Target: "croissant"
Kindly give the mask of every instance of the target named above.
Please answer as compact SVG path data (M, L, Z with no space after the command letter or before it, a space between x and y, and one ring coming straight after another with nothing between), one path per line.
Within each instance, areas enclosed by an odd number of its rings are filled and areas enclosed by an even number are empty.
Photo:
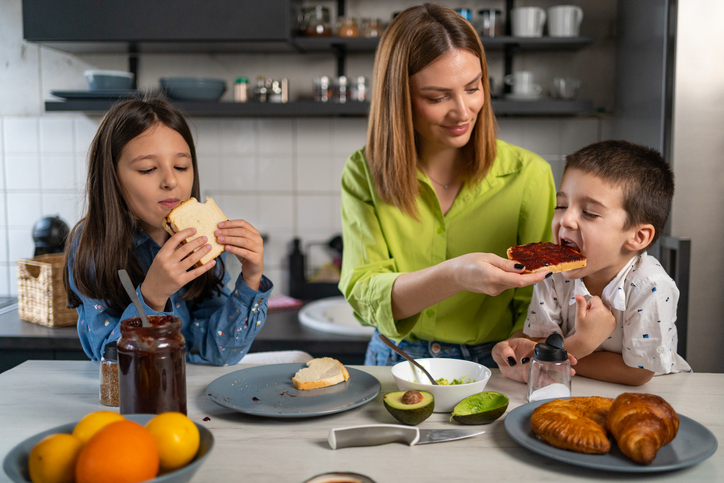
M559 399L545 403L534 410L530 419L530 427L538 437L555 447L582 453L595 454L604 454L609 452L611 444L608 438L606 427L606 422L613 399L593 396L564 399Z
M670 405L662 398L656 395L637 393L623 393L616 398L609 412L607 423L608 428L613 435L619 447L624 454L639 464L648 465L655 459L658 450L673 440L679 429L679 417Z

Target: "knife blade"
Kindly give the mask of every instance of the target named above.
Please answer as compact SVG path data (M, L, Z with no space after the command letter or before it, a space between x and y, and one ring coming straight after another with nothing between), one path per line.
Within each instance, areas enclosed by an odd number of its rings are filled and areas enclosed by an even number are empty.
M365 446L378 445L395 442L401 442L410 445L433 443L449 441L472 437L484 433L485 431L470 429L426 429L422 430L416 427L399 425L383 424L363 425L331 429L328 438L329 445L333 449L356 446Z

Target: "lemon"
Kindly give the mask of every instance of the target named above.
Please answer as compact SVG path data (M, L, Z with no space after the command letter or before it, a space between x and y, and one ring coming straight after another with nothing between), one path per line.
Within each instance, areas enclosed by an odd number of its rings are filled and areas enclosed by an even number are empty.
M30 478L33 483L73 483L76 463L79 454L84 444L78 437L68 434L52 434L40 441L30 452L28 463Z
M111 411L98 411L89 414L79 421L75 427L72 434L80 439L84 444L100 429L113 422L125 420L124 416Z
M200 442L200 435L197 426L185 415L179 412L168 412L157 415L146 424L146 428L154 438L158 446L161 471L166 472L173 471L186 465L194 458L198 450Z

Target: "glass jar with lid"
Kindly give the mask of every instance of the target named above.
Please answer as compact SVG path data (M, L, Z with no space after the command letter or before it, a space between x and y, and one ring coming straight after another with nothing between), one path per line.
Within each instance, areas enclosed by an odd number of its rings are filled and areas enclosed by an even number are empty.
M362 20L361 33L360 35L363 37L372 38L381 37L383 29L382 26L382 21L378 18L366 18Z
M104 348L103 354L100 361L100 376L99 399L102 404L108 406L119 406L119 393L118 370L117 344L115 341L107 344Z
M356 19L348 17L340 17L338 23L337 35L340 37L345 37L349 38L354 37L359 37L359 32L358 27Z
M167 315L148 315L149 327L144 327L139 316L121 321L121 336L117 344L120 394L119 401L121 414L135 414L139 413L154 414L170 411L187 412L185 364L186 347L184 337L181 332L182 322L178 317Z
M300 30L305 36L320 37L332 36L332 26L329 8L321 5L315 5L315 6L305 9L304 14L303 26Z

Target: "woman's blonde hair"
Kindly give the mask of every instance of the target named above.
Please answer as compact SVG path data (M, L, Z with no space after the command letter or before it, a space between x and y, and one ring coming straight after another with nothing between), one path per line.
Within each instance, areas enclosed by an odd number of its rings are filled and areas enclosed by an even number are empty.
M385 201L414 217L417 213L416 200L419 190L416 172L419 158L415 137L409 82L411 77L442 55L454 49L465 49L480 58L485 102L479 113L469 142L463 149L465 153L462 174L467 181L476 182L486 175L496 156L495 131L495 119L492 111L485 54L478 35L471 24L449 7L436 4L425 4L406 9L393 20L383 34L375 58L372 95L366 156L379 195Z

